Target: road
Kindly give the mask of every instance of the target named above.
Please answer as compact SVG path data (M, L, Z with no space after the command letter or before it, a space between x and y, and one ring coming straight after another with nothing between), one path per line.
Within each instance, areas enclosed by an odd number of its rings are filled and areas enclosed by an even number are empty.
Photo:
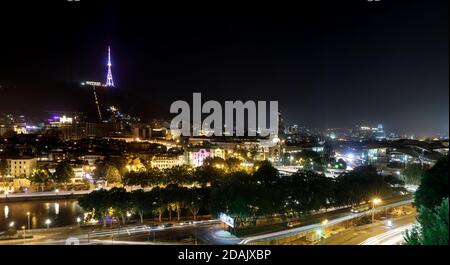
M401 217L393 220L392 227L387 226L385 221L378 222L374 225L370 225L364 228L356 228L341 232L328 238L322 240L318 245L396 245L402 243L403 239L403 232L412 226L416 221L416 215L412 215Z
M370 238L366 240L359 244L360 245L398 245L404 243L404 233L407 229L411 229L414 225L416 223L412 223L410 224L398 227L386 232Z
M248 237L238 238L225 231L222 223L218 220L211 220L201 221L191 224L176 225L173 227L163 227L151 228L145 225L133 226L111 229L104 228L99 231L90 231L81 228L65 229L58 232L45 231L36 234L35 240L29 240L16 242L18 244L65 244L67 238L74 237L82 244L97 242L92 240L118 241L141 242L146 242L153 241L160 244L164 243L188 243L193 244L200 240L202 244L247 244L256 241L263 241L282 238L288 236L315 230L324 226L317 220L316 216L311 216L309 224L300 227L262 234ZM328 225L332 225L365 215L370 214L373 209L360 213L351 213L346 211L338 214L335 214L346 209L338 209L338 210L325 213L325 216L319 215L324 218L333 217L328 219ZM385 207L390 207L412 203L412 199L386 204L375 208L377 211ZM357 243L359 243L371 237L368 236ZM385 230L378 233L373 233L372 236L376 236ZM9 242L0 242L0 244L6 244ZM13 241L9 241L10 245L14 243Z
M105 228L98 230L90 230L93 228L80 228L51 230L33 233L35 239L19 240L0 241L0 244L6 244L59 245L64 245L68 243L67 240L70 238L69 242L73 242L73 244L137 244L184 244L183 239L198 234L206 233L203 230L219 229L223 226L219 220L204 220L189 224L179 224L172 227L151 227L146 225L132 226L111 229ZM189 244L194 242L185 242Z
M247 244L251 242L278 239L293 235L318 229L323 227L322 223L317 223L311 225L303 226L296 228L285 230L253 236L248 237L243 239L239 244ZM333 219L328 221L327 225L331 225L335 224L356 218L366 215L374 211L371 209L364 212L345 215L345 216ZM375 208L375 212L379 210L386 207L391 207L413 203L413 198L408 200L386 204Z

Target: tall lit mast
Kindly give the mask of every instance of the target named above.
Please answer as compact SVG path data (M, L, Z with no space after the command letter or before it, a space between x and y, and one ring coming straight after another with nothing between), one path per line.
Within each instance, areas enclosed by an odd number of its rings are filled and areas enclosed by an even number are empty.
M112 75L111 66L110 48L110 46L109 45L108 48L108 62L107 64L108 68L107 77L106 86L110 87L114 87L114 83Z

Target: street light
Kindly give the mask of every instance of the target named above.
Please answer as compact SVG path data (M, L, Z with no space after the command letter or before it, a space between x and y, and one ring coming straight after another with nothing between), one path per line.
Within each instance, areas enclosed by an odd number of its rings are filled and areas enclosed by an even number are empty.
M316 235L319 239L319 242L322 238L323 234L323 230L320 228L315 231Z
M391 227L393 226L393 224L392 220L388 220L387 219L386 226Z
M20 228L22 228L23 234L22 233L24 244L25 244L26 235L26 231L25 228L27 227L23 226Z
M328 223L329 222L328 219L324 219L321 223L322 227L317 230L319 231L316 231L317 235L321 238L325 236L323 235L326 234L326 226Z
M31 226L30 221L30 212L28 212L26 213L27 217L27 227L29 231L31 227L29 226Z
M381 203L381 199L377 198L373 198L375 199L372 199L372 223L374 222L374 218L375 206L376 205Z
M14 227L15 223L13 220L11 223L10 221L9 227Z
M76 219L78 226L80 226L81 219L82 218L78 217Z
M49 229L49 225L51 224L51 220L50 219L46 219L45 222L46 226L47 224L47 229Z

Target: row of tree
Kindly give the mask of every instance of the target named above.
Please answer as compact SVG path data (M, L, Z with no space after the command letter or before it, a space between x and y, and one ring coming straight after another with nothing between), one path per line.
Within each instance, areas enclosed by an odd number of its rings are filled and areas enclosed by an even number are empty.
M403 186L403 182L394 176L380 176L373 166L363 166L333 179L312 171L301 171L289 176L280 176L277 170L268 163L264 163L254 174L239 172L227 176L225 181L212 187L211 202L211 210L214 215L223 212L243 218L254 218L258 216L278 214L304 213L333 206L348 206L371 200L374 197L388 197L398 195L406 191Z
M258 164L256 171L233 171L225 174L211 165L206 165L193 170L186 167L175 167L170 170L165 171L167 175L160 175L160 171L156 170L151 175L149 170L144 172L134 172L126 175L126 185L152 186L151 191L147 192L140 190L128 193L123 189L114 188L109 191L104 190L96 191L80 199L80 204L86 211L95 212L97 218L114 212L123 218L127 211L138 212L142 220L144 213L153 213L161 219L163 213L167 212L170 220L172 211L176 212L179 218L181 211L188 209L195 218L195 209L203 208L215 216L221 213L226 213L240 219L253 219L262 216L277 214L286 215L294 213L304 213L333 206L351 205L367 201L374 197L386 197L396 195L404 190L402 181L392 176L382 176L377 173L376 169L370 166L360 167L335 179L326 177L313 171L301 171L289 176L282 176L268 161ZM186 188L179 184L192 183L200 183L201 188Z
M201 208L208 208L205 204L208 200L207 196L209 192L208 188L187 188L174 185L169 185L164 188L157 187L151 190L146 192L141 189L130 192L128 192L123 188L113 188L109 190L102 189L94 191L80 198L79 203L84 210L90 213L92 217L101 220L106 226L106 219L116 217L124 223L126 222L126 216L133 213L138 214L142 223L144 220L144 216L156 215L161 222L164 214L168 213L169 220L172 220L172 213L176 213L179 221L182 212L192 215L194 221Z

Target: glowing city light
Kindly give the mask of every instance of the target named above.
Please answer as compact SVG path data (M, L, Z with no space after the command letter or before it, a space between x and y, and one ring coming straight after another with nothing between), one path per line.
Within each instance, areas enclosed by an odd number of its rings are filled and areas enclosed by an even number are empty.
M106 86L109 87L114 87L114 83L112 75L111 66L112 66L111 61L110 51L110 47L108 45L108 60L107 67L108 65L107 77Z

